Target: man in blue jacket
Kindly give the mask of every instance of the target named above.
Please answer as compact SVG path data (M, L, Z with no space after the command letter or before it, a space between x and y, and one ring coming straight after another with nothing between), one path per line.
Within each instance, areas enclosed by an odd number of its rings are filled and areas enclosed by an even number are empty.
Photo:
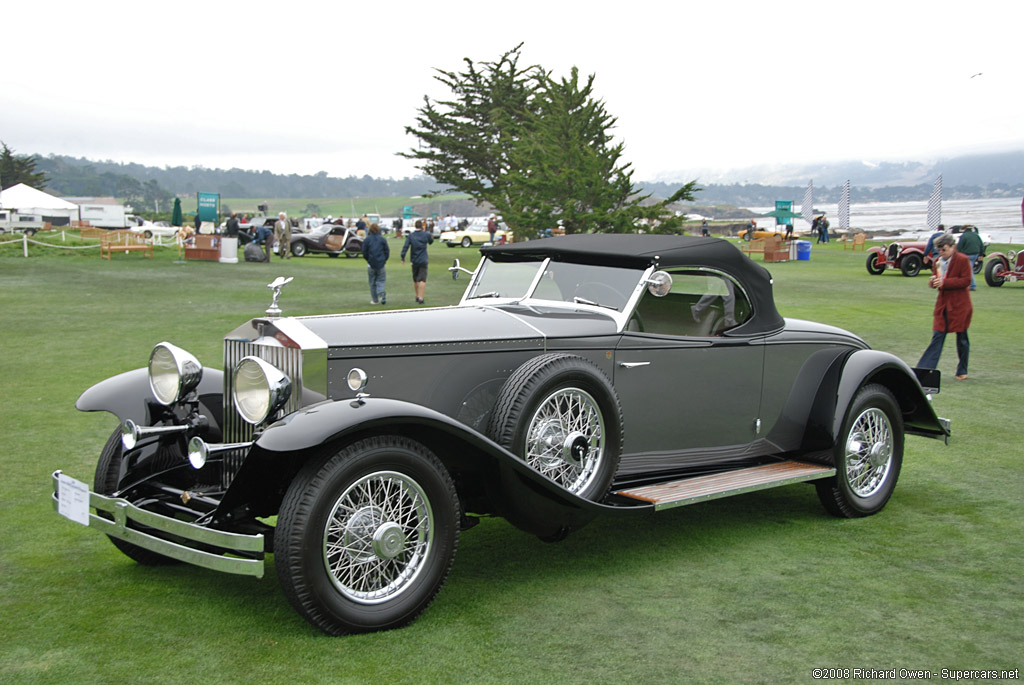
M410 232L407 236L401 252L401 261L404 266L406 253L411 250L411 259L415 298L418 304L424 304L425 290L429 260L427 249L427 245L433 242L432 233L428 230L422 228Z
M368 264L368 275L371 298L371 304L386 304L386 294L385 290L386 278L386 262L390 255L389 246L386 239L381 235L378 223L372 223L369 228L365 239L362 245L362 253Z

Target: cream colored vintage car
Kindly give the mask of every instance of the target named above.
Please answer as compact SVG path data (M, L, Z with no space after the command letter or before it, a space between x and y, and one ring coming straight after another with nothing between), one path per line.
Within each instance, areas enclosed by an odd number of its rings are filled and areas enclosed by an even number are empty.
M449 247L454 247L460 245L467 248L473 245L482 245L490 243L490 235L488 231L479 229L474 227L469 228L442 232L439 239ZM512 241L512 231L504 230L499 229L495 234L495 244L501 244Z

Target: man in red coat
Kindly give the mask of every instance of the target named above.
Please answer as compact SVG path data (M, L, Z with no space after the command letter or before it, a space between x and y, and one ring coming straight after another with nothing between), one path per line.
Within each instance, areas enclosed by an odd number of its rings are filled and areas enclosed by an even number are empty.
M954 237L944 233L934 241L940 258L933 268L933 275L929 283L938 293L933 315L933 335L930 343L918 363L918 368L933 369L937 367L947 332L955 332L958 360L956 380L967 379L970 344L967 331L972 317L973 309L968 289L971 282L972 270L969 258L956 250Z

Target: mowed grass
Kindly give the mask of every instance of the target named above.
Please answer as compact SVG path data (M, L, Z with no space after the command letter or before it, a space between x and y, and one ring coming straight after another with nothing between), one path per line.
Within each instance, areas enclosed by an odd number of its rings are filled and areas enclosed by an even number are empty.
M176 251L158 247L154 261L130 254L102 261L94 250L69 253L33 246L27 260L16 246L0 247L0 291L3 295L0 413L4 437L0 465L0 681L21 683L220 682L430 683L811 682L813 668L1015 669L1023 662L1024 452L1019 435L1024 283L975 291L970 379L957 383L952 339L942 358L943 391L933 400L938 414L953 420L952 443L908 437L903 471L893 498L881 514L860 520L833 519L820 507L812 487L799 485L647 515L599 519L559 544L547 544L493 518L463 534L452 574L436 601L419 620L402 631L328 638L294 614L278 588L272 562L261 581L184 566L142 568L119 553L104 537L58 516L50 505L50 472L57 468L90 482L99 451L117 422L111 415L78 413L73 402L84 389L105 377L144 365L153 344L164 339L185 347L210 367L219 367L222 335L269 306L268 282L278 275L295 276L279 302L287 315L369 310L365 261L315 256L267 264L176 263ZM929 340L933 295L924 276L867 275L862 252L850 253L835 244L813 247L810 261L769 265L782 314L843 326L913 365ZM479 252L434 245L427 294L428 305L454 304L466 284L443 271L457 255L472 269ZM409 270L398 263L399 240L393 240L388 283L388 308L415 307ZM719 391L742 392L749 379L725 378ZM681 386L680 394L712 391Z

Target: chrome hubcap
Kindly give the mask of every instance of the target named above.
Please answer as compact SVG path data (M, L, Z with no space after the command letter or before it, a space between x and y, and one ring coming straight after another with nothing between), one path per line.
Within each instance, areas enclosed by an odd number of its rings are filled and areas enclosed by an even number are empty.
M596 401L588 392L575 388L565 388L554 392L542 401L530 422L526 440L526 462L531 466L572 492L577 493L586 489L594 479L603 456L604 438L604 422Z
M323 538L323 557L325 566L336 589L351 600L367 605L390 600L408 588L422 570L432 547L434 524L433 512L421 486L408 476L395 472L378 472L363 477L348 487L336 502L325 526Z
M888 418L884 411L877 408L871 408L862 413L853 423L846 445L846 477L852 491L859 497L868 497L878 492L885 482L892 464L893 450L893 432Z

